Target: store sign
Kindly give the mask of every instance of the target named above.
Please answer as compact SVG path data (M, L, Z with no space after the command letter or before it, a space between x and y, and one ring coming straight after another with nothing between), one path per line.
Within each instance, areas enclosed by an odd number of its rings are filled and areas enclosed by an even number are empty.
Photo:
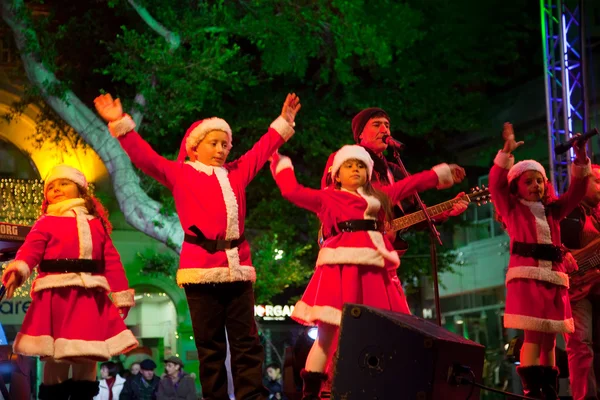
M283 321L291 317L294 307L293 305L255 305L255 317L260 318L264 321Z
M4 223L0 223L0 240L6 240L23 241L27 235L31 228L27 226L17 225Z
M0 304L0 323L4 325L21 325L23 321L25 315L31 303L31 300L26 300L22 298L14 298L14 299L2 301Z

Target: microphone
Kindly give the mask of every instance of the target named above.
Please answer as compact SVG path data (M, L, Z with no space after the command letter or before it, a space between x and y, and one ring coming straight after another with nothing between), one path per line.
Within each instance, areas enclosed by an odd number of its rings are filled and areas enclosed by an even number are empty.
M571 138L567 142L556 145L554 149L556 155L562 154L566 152L571 148L572 148L576 140L586 140L599 133L598 129L594 128L593 130L586 133L580 136Z
M387 145L396 149L399 150L403 149L406 146L401 142L399 141L394 139L389 135L385 135L382 137L382 141L387 144Z

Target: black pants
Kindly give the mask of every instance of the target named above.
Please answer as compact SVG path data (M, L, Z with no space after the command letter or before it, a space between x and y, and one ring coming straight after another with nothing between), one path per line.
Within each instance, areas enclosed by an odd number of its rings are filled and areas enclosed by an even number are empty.
M262 384L262 365L264 357L264 349L260 343L254 317L254 298L252 282L241 282L194 284L184 286L189 306L200 366L199 374L204 400L228 400L227 387L227 376L225 367L226 351L225 329L227 332L230 348L233 380L236 400L267 400L269 392Z

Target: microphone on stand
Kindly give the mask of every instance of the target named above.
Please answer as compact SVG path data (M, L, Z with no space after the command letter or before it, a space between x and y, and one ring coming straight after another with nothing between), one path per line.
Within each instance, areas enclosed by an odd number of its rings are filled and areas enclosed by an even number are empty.
M396 149L399 150L403 149L406 146L401 142L399 141L394 139L389 135L385 135L382 137L382 141L387 144L387 145Z
M566 152L571 148L573 147L574 143L578 140L586 140L599 133L598 129L594 128L593 130L586 133L580 136L571 138L567 142L559 144L554 148L555 154L558 155Z

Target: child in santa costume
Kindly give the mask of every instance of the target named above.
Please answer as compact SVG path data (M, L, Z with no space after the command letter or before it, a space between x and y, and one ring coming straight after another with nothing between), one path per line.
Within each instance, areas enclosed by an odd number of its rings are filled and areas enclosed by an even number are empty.
M170 161L157 154L134 130L135 125L130 116L124 115L118 99L114 101L109 95L99 96L95 101L96 108L102 117L109 122L109 130L117 138L135 166L167 187L173 194L177 211L185 234L181 252L177 283L185 289L191 316L200 365L200 377L204 398L227 399L226 350L225 329L229 338L235 394L237 399L268 399L269 392L262 384L262 366L264 351L260 344L254 319L254 298L252 284L256 278L250 255L250 248L244 236L244 222L246 211L246 187L273 153L293 135L294 118L300 107L299 97L290 93L284 103L281 116L272 123L266 134L243 156L229 164L225 162L231 148L232 132L227 122L219 118L200 120L191 125L183 139L177 161ZM186 154L191 160L185 162Z
M15 289L24 283L37 265L39 273L33 283L31 291L32 301L13 345L14 352L28 356L38 356L45 361L43 380L39 393L39 399L84 399L91 399L99 392L96 377L96 361L104 361L137 347L138 343L131 331L127 329L123 321L134 302L134 292L129 287L122 263L109 235L111 228L106 212L96 198L89 194L86 178L81 171L66 165L59 165L52 169L45 180L42 215L36 222L13 260L5 268L1 281L7 288L7 298L11 298ZM70 368L72 368L72 380L68 380Z
M567 192L557 199L543 166L534 160L527 160L514 164L514 158L511 153L524 142L516 142L511 123L506 123L503 130L504 146L497 154L489 175L489 188L499 219L504 225L511 241L511 252L506 279L507 288L504 327L525 330L518 372L521 378L526 395L535 398L556 399L558 370L555 366L555 357L554 353L556 333L573 332L574 328L568 295L569 281L568 273L578 268L570 253L565 253L561 244L559 222L578 206L585 194L591 169L585 146L585 141L578 141L574 147L576 155L571 174L572 180Z
M432 169L408 177L389 186L383 186L378 190L372 187L373 160L363 147L356 145L349 145L341 148L336 154L330 171L336 185L323 190L309 189L299 184L296 180L292 164L289 158L274 154L271 169L273 176L284 197L295 204L316 213L321 221L325 240L320 250L316 264L316 270L301 299L295 306L291 317L302 324L318 326L318 336L307 358L305 368L301 374L304 382L303 400L319 399L321 385L327 379L326 368L334 352L344 303L357 303L398 312L410 313L404 296L392 282L386 270L400 265L398 255L383 232L383 224L391 213L390 205L419 191L435 188L446 188L464 179L464 170L456 165L441 164Z

